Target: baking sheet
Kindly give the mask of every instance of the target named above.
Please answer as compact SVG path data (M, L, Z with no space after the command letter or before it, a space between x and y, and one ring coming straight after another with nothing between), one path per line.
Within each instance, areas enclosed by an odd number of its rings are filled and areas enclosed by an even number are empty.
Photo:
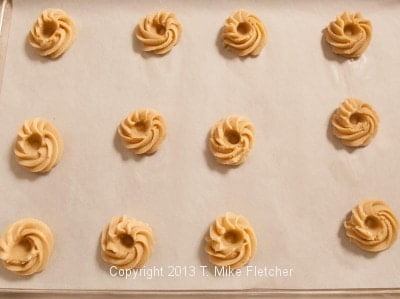
M399 100L400 2L363 0L325 2L313 0L227 1L93 1L31 1L15 0L0 100L0 168L2 203L0 228L22 217L36 217L49 224L55 235L56 244L53 256L44 272L29 278L17 277L0 268L0 288L133 290L247 289L251 288L284 289L387 288L399 287L400 262L397 242L390 250L377 254L364 253L348 243L341 228L344 217L361 198L371 196L387 200L395 212L400 213L399 192ZM100 260L98 244L101 230L112 216L125 213L147 222L153 227L157 245L147 267L194 266L208 265L202 249L204 234L214 218L228 210L244 215L251 221L258 237L258 250L250 265L295 269L291 278L239 277L214 277L210 272L207 277L198 272L194 277L162 277L131 279L111 277L105 264ZM66 150L60 164L48 175L29 174L15 163L12 150L17 128L23 120L40 115L53 121L63 135ZM363 98L374 106L382 118L379 134L368 148L347 151L331 137L327 129L330 115L342 100L350 96ZM239 168L227 168L216 164L206 149L206 138L210 126L222 117L235 113L248 116L256 126L256 145L247 162ZM74 18L78 28L77 38L72 47L60 60L52 61L37 56L26 42L27 32L41 11L48 7L63 8ZM116 134L116 126L130 111L141 107L152 107L163 113L168 125L168 135L159 152L151 157L136 158L122 147ZM374 28L373 40L365 55L358 60L343 60L331 54L322 40L322 29L338 14L345 10L361 12L372 21ZM218 43L218 34L226 17L240 7L256 12L268 28L269 40L262 54L258 58L239 59L224 51ZM160 9L169 9L176 13L183 26L183 38L169 55L161 57L143 54L131 33L141 16Z

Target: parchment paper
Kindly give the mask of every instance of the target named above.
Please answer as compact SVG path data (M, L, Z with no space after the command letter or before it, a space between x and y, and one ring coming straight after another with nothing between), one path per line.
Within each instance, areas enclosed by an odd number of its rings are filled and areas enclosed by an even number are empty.
M346 288L388 288L400 286L399 241L390 250L377 254L363 253L347 241L341 228L348 211L366 196L385 199L400 216L399 162L400 26L400 2L392 0L328 1L306 0L230 1L107 1L103 0L45 1L15 0L0 102L0 159L1 229L22 217L35 217L49 224L55 235L55 251L44 272L29 278L17 277L0 268L0 288L91 289L149 289ZM157 246L147 266L192 265L209 265L202 251L204 234L214 218L230 210L246 216L252 224L258 237L258 250L250 265L294 268L292 278L235 277L231 278L198 275L194 277L139 279L112 278L100 258L98 245L101 230L112 216L124 213L149 223L154 231ZM12 150L18 127L24 120L38 115L53 121L63 135L65 150L61 163L48 175L29 174L15 163ZM248 116L256 126L256 145L247 162L238 168L229 168L217 165L205 147L208 130L214 122L231 113ZM330 134L328 128L329 118L341 101L350 96L358 97L374 105L381 118L379 133L370 146L353 151L346 150ZM65 9L74 19L78 28L78 35L72 47L61 59L54 61L38 57L26 42L27 32L42 10L48 7ZM153 156L138 158L123 148L116 133L117 124L131 111L141 107L154 107L165 116L168 126L168 135L160 150ZM322 39L322 30L335 16L345 11L360 11L372 21L374 29L372 44L359 60L345 60L332 55ZM269 33L268 44L258 58L238 59L220 47L218 35L226 17L240 7L254 12L264 21ZM142 53L131 32L142 16L160 9L169 9L176 13L183 26L182 40L167 56L159 57Z

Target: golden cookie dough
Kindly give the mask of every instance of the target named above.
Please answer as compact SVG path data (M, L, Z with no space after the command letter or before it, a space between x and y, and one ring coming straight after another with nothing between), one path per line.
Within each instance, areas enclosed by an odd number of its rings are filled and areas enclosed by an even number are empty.
M379 122L379 118L376 112L369 104L365 103L358 99L350 98L345 100L335 112L332 117L331 121L333 134L345 145L351 147L360 147L368 145L370 143L377 133Z
M246 55L256 56L260 54L266 43L267 37L267 32L265 27L261 20L255 15L245 10L238 10L231 15L225 22L222 37L223 44L233 52L239 56L248 56Z
M342 15L337 17L336 21L332 21L325 30L325 38L334 53L349 58L356 58L362 55L370 43L372 32L372 26L370 21L363 18L360 13L350 14L345 11Z
M209 148L216 159L219 163L229 165L238 165L244 162L252 149L254 144L255 132L253 124L246 118L241 116L231 115L214 124L211 130L209 140Z
M36 48L39 55L43 56L47 56L51 58L56 58L63 54L71 45L73 43L76 33L76 27L74 22L66 12L60 9L54 9L48 8L43 11L36 22L32 27L29 36L29 41L32 47Z
M118 132L126 148L130 149L136 154L150 154L156 152L164 139L166 134L166 124L161 114L152 109L140 109L133 112L121 122L118 128Z
M101 256L105 262L123 269L143 267L149 258L153 251L154 242L153 237L152 230L148 224L124 215L113 217L108 225L104 229L101 238Z
M25 121L18 131L17 139L14 150L17 162L31 172L42 172L42 173L50 171L58 163L61 158L63 150L63 142L59 131L48 121L42 118L33 118Z
M257 244L256 236L249 222L245 217L228 212L223 216L217 217L215 223L210 226L208 234L205 239L205 251L208 255L210 263L219 266L229 267L232 269L237 269L247 264L252 257L254 256Z
M352 214L350 219L344 222L346 233L350 240L363 250L374 252L382 251L388 248L396 241L398 232L398 221L388 205L383 201L372 199L365 199L358 204L352 211Z
M137 38L142 44L143 51L152 52L156 54L166 54L177 44L180 39L182 31L182 27L174 13L165 11L161 11L148 15L143 19L142 19L134 31Z
M26 218L18 221L9 226L3 234L0 240L0 258L7 269L19 275L30 275L42 271L45 267L53 250L54 242L53 235L49 227L44 223L36 219Z

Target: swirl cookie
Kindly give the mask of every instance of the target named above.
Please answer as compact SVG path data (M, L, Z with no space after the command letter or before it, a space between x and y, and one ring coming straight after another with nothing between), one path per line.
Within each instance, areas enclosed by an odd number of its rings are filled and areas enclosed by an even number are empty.
M29 37L29 41L32 47L36 49L39 55L43 56L47 56L51 58L56 58L63 54L72 44L76 34L76 28L74 23L70 16L64 11L60 9L49 9L44 10L30 30Z
M152 231L149 225L130 217L124 215L113 217L108 225L104 229L101 238L101 256L105 262L124 269L133 268L139 268L144 266L152 253L154 243Z
M396 241L399 227L398 221L388 205L383 201L371 199L365 199L358 204L352 211L352 214L350 219L344 222L346 233L350 240L363 250L374 252L382 251L388 248Z
M215 223L210 226L208 234L205 239L205 251L208 255L210 263L219 266L229 267L232 269L237 269L247 264L254 255L257 245L257 241L253 229L248 221L245 217L228 212L223 216L221 216L216 219Z
M244 162L252 149L254 144L255 132L253 124L246 118L241 116L232 115L225 118L214 124L211 130L209 138L209 147L212 153L218 162L222 164L233 165L238 165Z
M325 30L325 39L330 46L333 53L349 58L356 58L362 55L370 43L372 32L372 26L370 21L363 18L360 13L350 14L345 12L336 18L336 20L331 22Z
M135 30L135 34L137 38L142 44L143 51L150 52L157 54L166 54L177 44L180 39L182 31L182 27L173 12L160 11L156 13L148 15L143 19L139 23Z
M18 131L17 139L14 150L17 162L31 172L48 172L58 163L61 158L63 150L63 142L59 132L51 123L44 119L40 118L33 118L25 121Z
M36 219L26 218L18 221L9 226L3 234L0 240L0 258L7 269L19 275L30 275L42 271L45 267L53 250L54 241L52 233L49 227L44 223Z
M121 122L118 128L118 132L126 148L130 149L136 154L150 154L156 152L164 139L166 134L166 126L163 116L153 109L141 109L133 112Z
M345 100L335 112L332 117L331 121L333 134L345 145L351 147L359 147L368 145L377 133L379 122L379 118L376 112L369 104L365 103L360 100L351 98Z
M245 10L238 10L231 15L225 22L222 35L223 45L239 56L248 56L246 55L256 56L260 54L266 43L267 37L267 33L264 25L260 19L255 15Z

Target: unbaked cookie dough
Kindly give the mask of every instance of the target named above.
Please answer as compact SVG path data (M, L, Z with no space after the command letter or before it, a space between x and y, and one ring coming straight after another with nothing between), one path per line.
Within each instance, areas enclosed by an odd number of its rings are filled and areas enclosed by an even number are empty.
M53 235L49 227L44 223L36 219L26 218L18 221L9 226L3 234L0 240L0 258L7 269L19 275L30 275L42 271L45 267L53 250L54 242Z
M118 128L118 132L126 148L130 149L136 154L150 154L156 152L164 139L166 134L166 124L161 114L152 109L140 109L133 112L121 122Z
M379 122L379 118L376 112L369 104L365 103L358 99L350 98L345 100L335 112L332 117L331 121L333 134L345 145L351 147L359 147L368 145L377 133Z
M41 56L47 56L51 58L56 58L63 54L71 45L76 35L76 28L74 22L66 12L60 9L54 9L48 8L43 11L36 22L32 27L29 36L29 40L32 47L34 47Z
M238 165L244 162L252 149L254 144L255 132L253 124L245 117L233 115L231 115L214 124L211 130L209 138L209 148L216 159L219 163L229 165Z
M233 52L239 56L248 56L246 55L256 56L260 54L266 43L267 37L267 32L265 27L261 20L255 15L245 10L238 10L231 15L225 22L222 37L223 44Z
M108 225L104 229L101 238L101 256L105 262L123 269L143 267L149 258L153 251L154 242L153 237L152 230L148 224L124 215L113 217Z
M61 158L63 150L63 142L59 131L48 121L42 118L33 118L25 121L23 125L19 129L14 150L17 162L31 172L48 172L58 163Z
M237 269L247 264L252 257L254 256L257 244L256 236L249 222L245 217L228 212L223 216L217 217L215 223L210 226L208 234L205 239L205 251L208 255L210 263L219 266L229 267L232 269Z
M374 252L382 251L390 247L394 243L397 238L398 232L398 221L388 205L383 201L372 199L365 199L358 204L352 211L352 214L350 219L344 222L346 233L350 240L363 250Z
M334 53L349 58L356 58L362 55L370 43L372 32L372 26L370 21L363 18L360 13L350 14L346 12L336 18L336 20L331 22L325 30L325 38Z
M165 11L161 11L148 15L143 19L139 23L135 30L135 34L137 38L142 44L143 51L152 52L156 54L166 54L177 44L180 39L182 31L182 27L174 13Z

